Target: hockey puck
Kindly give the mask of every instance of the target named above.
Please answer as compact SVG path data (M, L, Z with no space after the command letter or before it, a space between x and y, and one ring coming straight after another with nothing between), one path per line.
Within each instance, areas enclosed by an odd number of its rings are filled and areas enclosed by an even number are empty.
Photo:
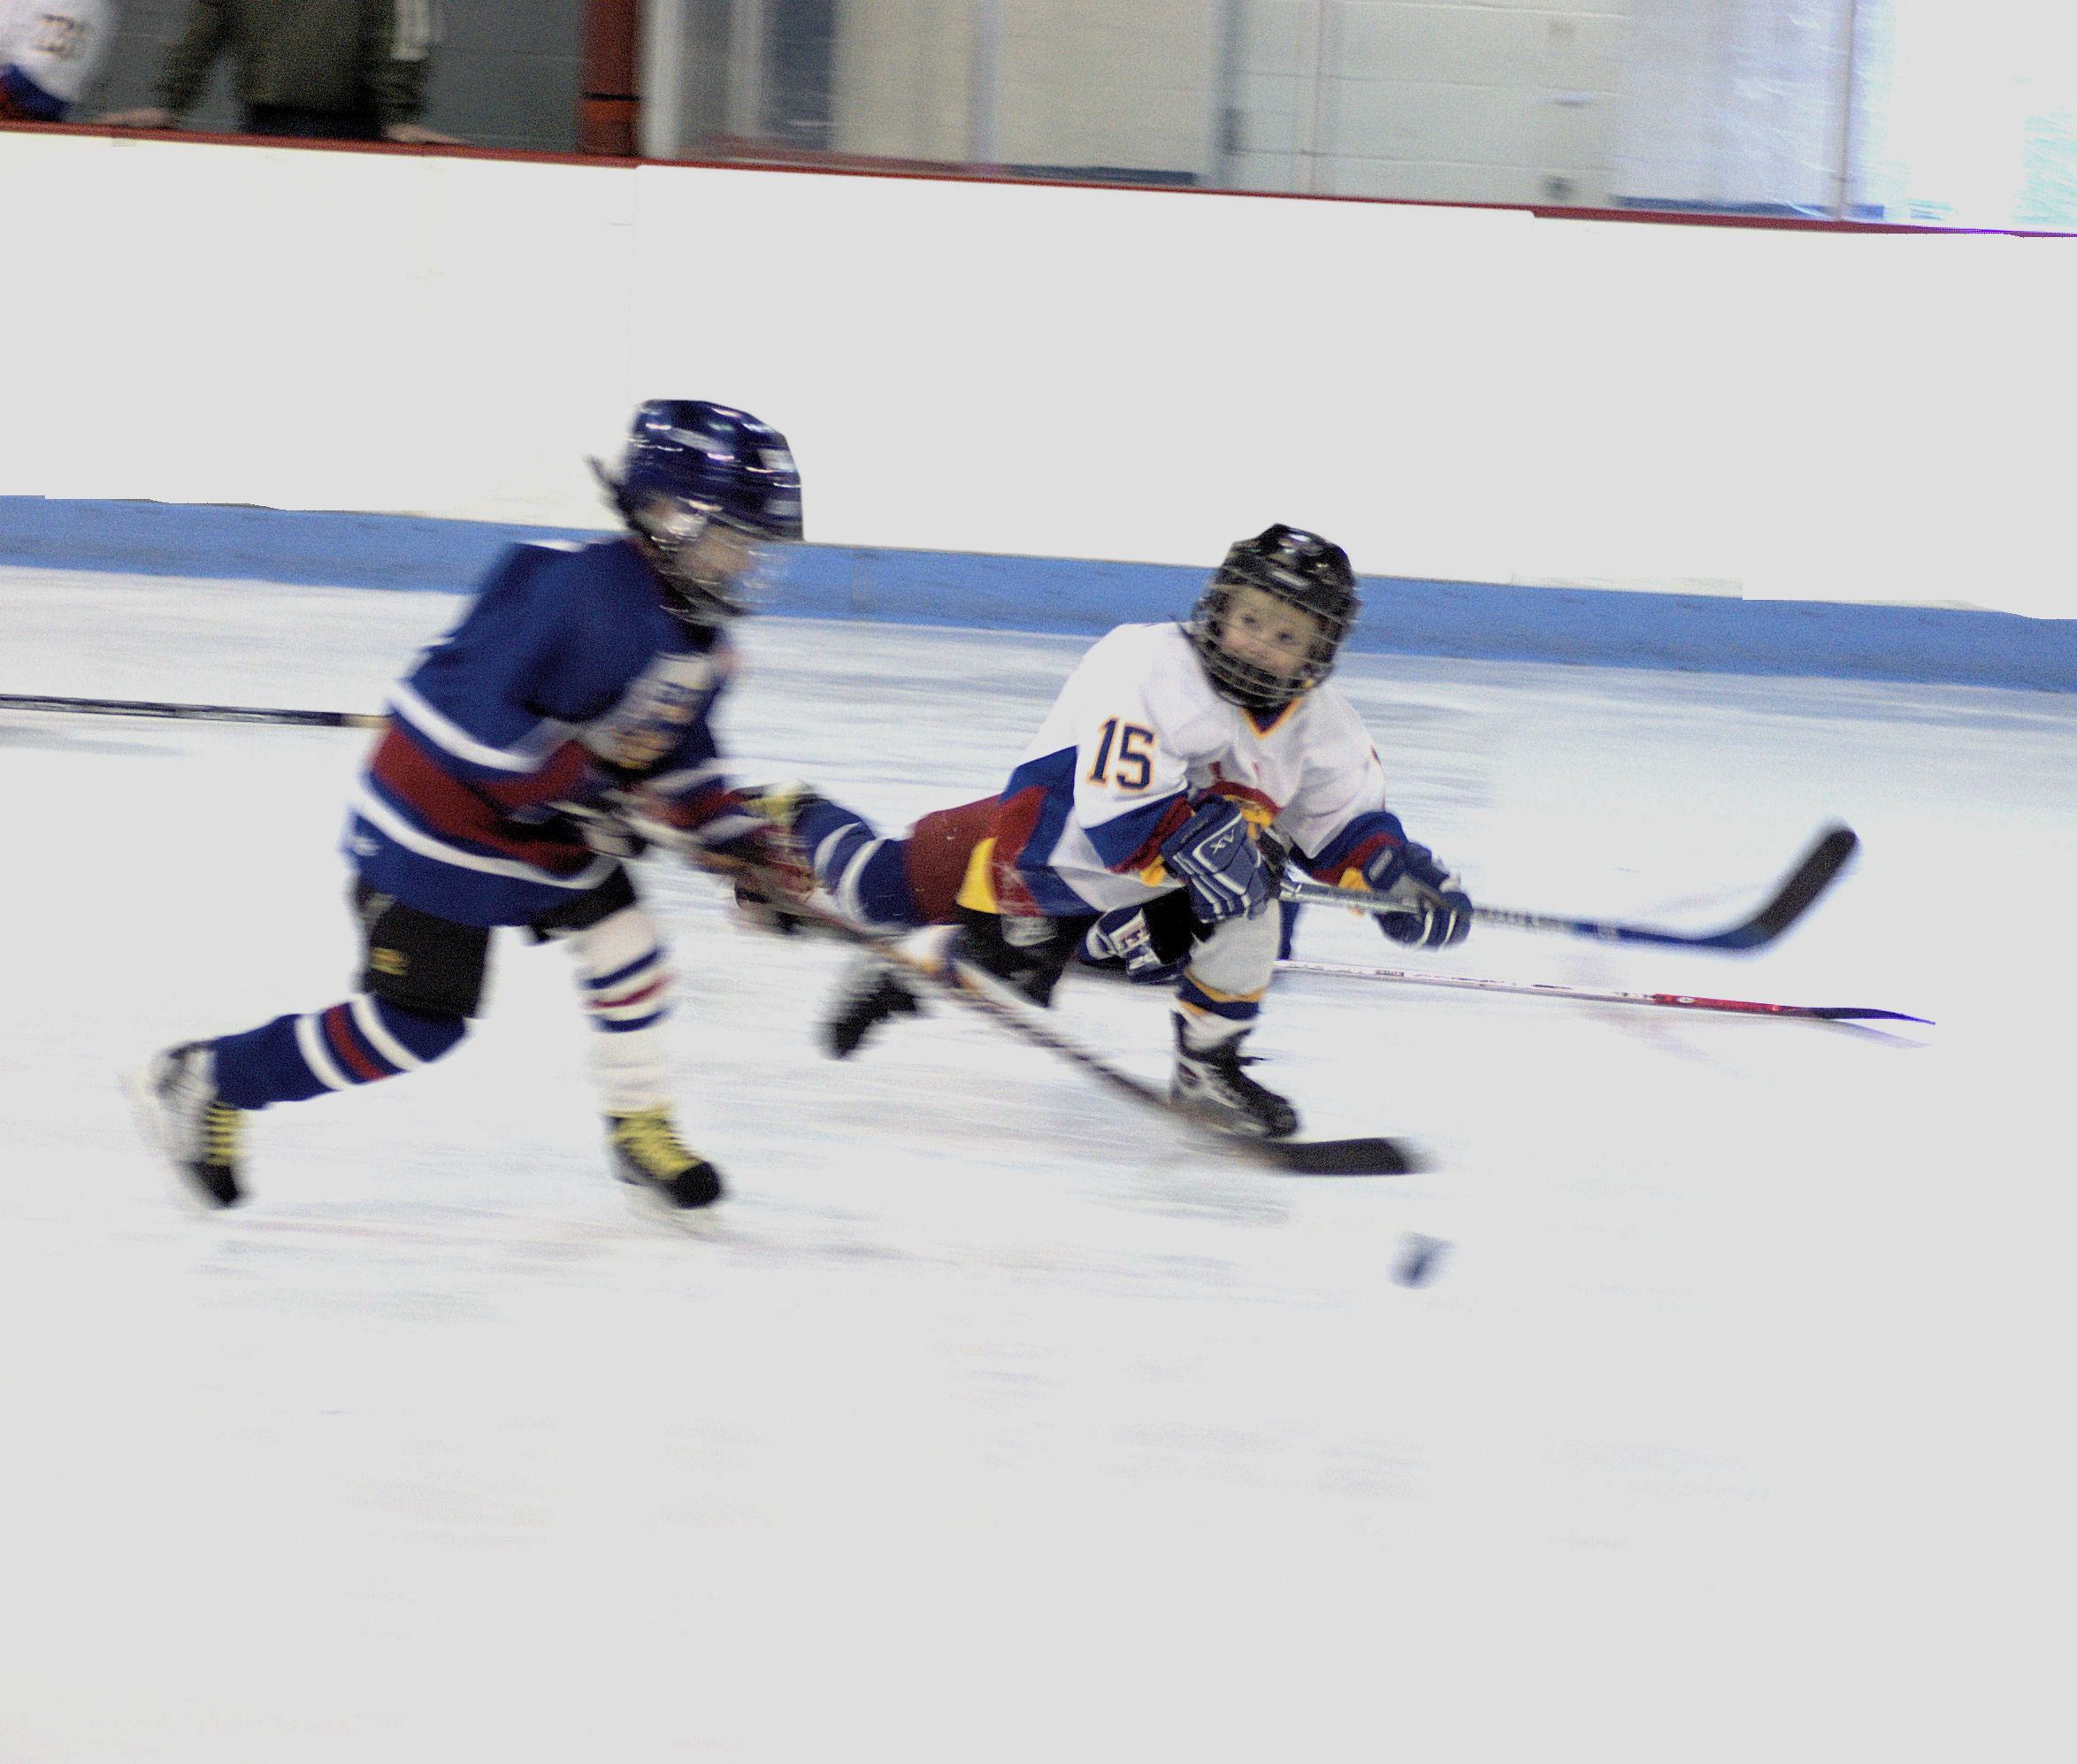
M1414 1286L1425 1285L1433 1277L1448 1250L1445 1241L1410 1232L1403 1239L1400 1255L1395 1271L1395 1277L1401 1285Z

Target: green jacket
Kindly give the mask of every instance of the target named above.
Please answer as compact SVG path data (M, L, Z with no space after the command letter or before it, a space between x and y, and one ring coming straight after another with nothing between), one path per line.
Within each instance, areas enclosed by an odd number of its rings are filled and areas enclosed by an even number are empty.
M415 119L423 109L425 82L439 24L435 0L192 0L186 27L166 54L157 86L160 104L178 115L195 103L217 58L227 50L234 58L235 93L241 105L282 105L325 111L356 109L366 94L384 126Z

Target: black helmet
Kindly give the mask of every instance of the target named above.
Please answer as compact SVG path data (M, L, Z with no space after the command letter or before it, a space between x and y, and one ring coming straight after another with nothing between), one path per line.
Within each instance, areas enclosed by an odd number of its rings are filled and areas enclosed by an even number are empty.
M1278 524L1234 545L1203 592L1185 627L1215 692L1252 712L1277 710L1331 671L1340 646L1360 605L1354 577L1345 551L1314 533ZM1296 675L1282 676L1228 654L1223 644L1223 624L1234 589L1253 587L1313 618L1319 628L1310 654Z

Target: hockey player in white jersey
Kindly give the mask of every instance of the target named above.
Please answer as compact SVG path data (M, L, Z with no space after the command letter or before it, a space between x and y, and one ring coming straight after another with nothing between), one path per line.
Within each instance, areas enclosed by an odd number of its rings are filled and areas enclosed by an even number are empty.
M1374 891L1385 934L1408 945L1446 946L1467 934L1473 909L1458 882L1386 808L1383 766L1353 708L1325 681L1360 602L1343 550L1311 533L1277 525L1234 545L1185 623L1122 625L1097 642L1075 670L995 805L989 835L975 847L960 894L956 954L1046 1002L1069 961L1090 941L1137 969L1182 962L1173 999L1176 1051L1172 1094L1227 1130L1284 1138L1299 1124L1290 1103L1246 1075L1241 1048L1273 976L1280 929L1273 871L1257 835L1272 827L1293 860L1323 879ZM832 1051L851 1052L877 1022L915 1007L896 977L885 971L854 977L830 1026Z
M0 120L57 122L65 120L103 61L114 28L115 18L105 0L0 0Z

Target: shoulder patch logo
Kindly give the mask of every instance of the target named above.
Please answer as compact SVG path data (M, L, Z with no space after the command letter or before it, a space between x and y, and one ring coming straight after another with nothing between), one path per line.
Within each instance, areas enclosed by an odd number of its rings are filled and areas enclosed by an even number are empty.
M630 684L617 704L581 732L585 746L612 763L637 771L655 766L676 749L688 726L702 713L717 683L717 671L707 656L685 654L660 655Z

